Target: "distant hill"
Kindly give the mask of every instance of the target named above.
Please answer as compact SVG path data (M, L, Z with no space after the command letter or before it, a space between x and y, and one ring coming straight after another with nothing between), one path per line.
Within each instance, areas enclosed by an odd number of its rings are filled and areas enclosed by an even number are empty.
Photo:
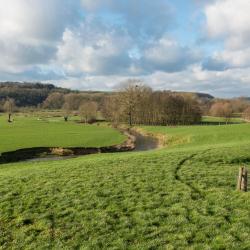
M105 96L112 95L112 92L96 91L75 91L65 88L56 87L52 84L33 83L25 82L19 83L21 82L0 82L0 102L5 100L7 98L11 98L15 99L15 102L18 107L36 106L43 103L46 99L51 93L57 92L65 94L72 93L81 93L81 95L86 97L86 99L92 99L98 102L101 102ZM203 101L209 101L215 98L209 94L203 93L197 93L191 92L188 94L193 94L199 97ZM175 92L178 93L189 93L187 92Z
M71 90L57 87L52 84L33 83L23 82L25 83L15 82L4 82L0 83L0 101L4 100L7 98L11 98L15 99L15 101L16 105L20 107L25 106L37 106L37 105L42 103L48 96L50 94L54 92L69 93L71 92Z
M209 101L209 100L213 100L214 98L215 97L209 94L203 93L195 93L199 98Z

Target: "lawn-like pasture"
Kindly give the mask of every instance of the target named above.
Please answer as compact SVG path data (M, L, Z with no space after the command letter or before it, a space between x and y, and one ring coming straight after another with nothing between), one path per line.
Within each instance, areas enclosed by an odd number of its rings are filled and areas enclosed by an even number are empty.
M142 127L149 132L165 134L170 141L167 148L141 153L127 153L92 155L58 162L23 163L0 165L0 246L4 249L246 249L250 249L250 193L243 193L235 191L238 169L241 164L250 164L250 125L245 124L221 126L193 126L169 128L163 127Z
M216 126L178 126L174 127L154 126L146 126L141 128L150 133L162 134L166 135L166 145L171 146L171 149L176 148L183 148L191 150L192 149L197 150L203 148L214 148L230 146L239 146L244 145L250 143L250 124L246 123L242 124L235 124Z
M226 123L226 119L222 117L205 116L203 116L202 119L202 123L206 125L213 124L211 125L215 124L214 125L224 124ZM227 122L230 124L233 124L244 123L244 120L242 119L240 114L236 114L236 117L234 117L230 118Z
M0 153L5 152L13 151L24 148L45 147L94 147L109 146L119 144L125 140L125 136L113 129L106 126L91 125L87 125L80 123L78 123L74 120L68 122L64 122L62 117L40 118L37 116L30 116L26 117L22 115L14 117L14 122L9 124L6 120L6 116L1 115L0 118Z

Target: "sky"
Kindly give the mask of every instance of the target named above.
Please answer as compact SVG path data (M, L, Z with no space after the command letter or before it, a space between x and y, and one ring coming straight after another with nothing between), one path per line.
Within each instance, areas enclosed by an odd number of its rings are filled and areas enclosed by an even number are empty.
M227 97L250 96L250 0L113 0L0 0L0 81L37 81L47 83L52 83L58 86L82 90L99 90L110 91L118 84L129 79L141 79L148 85L157 90L192 91L209 93L217 97Z

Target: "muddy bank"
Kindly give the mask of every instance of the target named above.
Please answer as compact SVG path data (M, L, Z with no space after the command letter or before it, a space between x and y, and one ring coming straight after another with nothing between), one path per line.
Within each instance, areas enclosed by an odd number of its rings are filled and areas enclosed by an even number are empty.
M44 147L24 149L17 150L15 151L2 153L0 156L0 164L17 162L22 161L37 161L56 160L60 160L72 158L91 154L106 153L113 153L133 151L143 151L150 150L158 148L160 144L158 138L148 135L143 134L139 131L135 130L122 130L121 132L126 135L127 139L123 144L103 147L49 147Z
M135 149L136 139L134 135L130 134L126 131L122 132L126 135L127 139L123 144L103 147L40 147L36 148L20 149L15 151L9 152L5 152L0 155L0 164L31 160L57 160L71 158L78 156L101 153L124 152L131 151Z

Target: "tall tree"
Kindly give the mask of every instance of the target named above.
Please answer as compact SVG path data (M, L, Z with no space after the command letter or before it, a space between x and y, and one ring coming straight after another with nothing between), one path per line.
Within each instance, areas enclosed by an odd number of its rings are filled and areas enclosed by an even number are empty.
M3 107L4 111L8 114L8 122L12 122L12 115L14 111L15 106L15 102L14 99L9 98L9 99L6 100Z
M198 123L201 119L201 112L198 104L195 98L169 92L170 91L159 91L153 92L152 89L146 86L139 80L129 80L123 84L115 96L110 97L106 101L103 109L105 118L111 121L116 121L128 123L131 126L135 124L160 125L166 125L187 124Z
M121 107L125 116L127 116L128 123L131 127L136 120L136 113L138 113L139 104L141 96L142 89L144 88L143 83L141 80L135 79L129 79L121 84L119 90L119 94L118 94Z
M63 106L63 111L64 121L67 122L71 111L70 108L70 106L68 102L65 102Z
M82 118L80 119L86 123L90 123L97 119L97 115L98 107L96 102L86 102L81 104L78 111L79 111L79 116Z
M43 103L43 107L49 109L61 109L63 105L64 101L64 94L56 92L51 94L50 94Z
M244 111L242 115L242 118L246 120L246 121L250 121L250 106L248 107L244 110Z
M231 103L229 102L225 102L219 101L221 102L216 102L211 106L210 113L213 116L218 117L222 117L226 120L225 121L227 125L228 123L232 117L233 113L233 109Z

